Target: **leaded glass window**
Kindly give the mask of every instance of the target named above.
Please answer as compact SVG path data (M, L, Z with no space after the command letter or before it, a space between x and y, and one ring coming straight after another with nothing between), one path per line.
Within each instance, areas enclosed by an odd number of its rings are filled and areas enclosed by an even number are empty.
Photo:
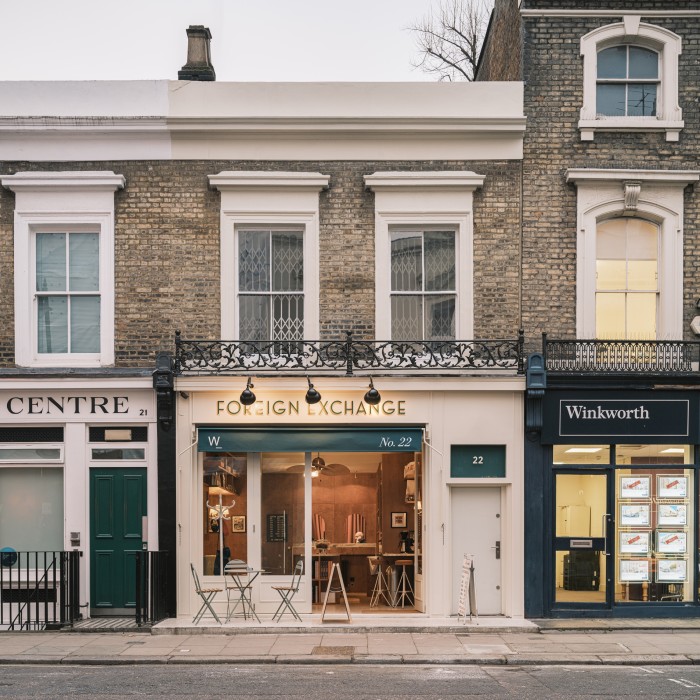
M100 318L99 233L86 233L61 232L57 233L37 233L35 240L35 279L38 352L50 354L85 353L98 353L100 349Z
M657 335L657 312L659 288L658 273L658 257L659 231L657 225L639 218L618 218L599 223L597 228L596 247L596 335L598 339L655 340Z
M303 254L303 230L238 230L238 302L239 336L241 340L257 341L272 340L303 340L304 315Z
M455 338L456 288L456 252L455 232L442 230L400 231L391 232L391 324L393 340L451 340Z
M598 51L597 58L596 113L600 116L657 116L657 95L659 83L659 58L655 51L636 46L614 46Z

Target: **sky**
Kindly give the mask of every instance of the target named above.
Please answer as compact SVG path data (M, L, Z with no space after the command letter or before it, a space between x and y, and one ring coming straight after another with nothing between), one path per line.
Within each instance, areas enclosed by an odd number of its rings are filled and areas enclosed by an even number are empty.
M411 66L418 59L414 35L408 28L428 13L434 0L0 0L0 80L96 80L177 79L177 72L186 62L187 44L186 29L191 23L210 27L212 58L218 81L431 81L435 78Z

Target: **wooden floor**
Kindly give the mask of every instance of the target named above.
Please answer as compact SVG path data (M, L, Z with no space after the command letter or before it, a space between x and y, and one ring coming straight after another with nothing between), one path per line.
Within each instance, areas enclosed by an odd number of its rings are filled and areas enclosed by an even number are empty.
M355 593L349 593L348 598L351 614L379 614L384 615L413 613L417 612L413 606L398 607L394 608L385 604L381 603L375 606L370 606L370 600L369 596ZM339 602L327 605L327 614L332 615L340 615L345 613L345 607L341 597ZM314 604L311 612L320 614L322 610L322 604Z

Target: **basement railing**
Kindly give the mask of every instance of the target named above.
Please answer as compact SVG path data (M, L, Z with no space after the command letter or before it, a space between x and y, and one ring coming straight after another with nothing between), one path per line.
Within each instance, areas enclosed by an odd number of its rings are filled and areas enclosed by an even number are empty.
M326 341L291 340L243 341L184 339L178 330L176 334L176 351L173 370L175 375L294 372L299 373L343 373L348 376L358 373L393 371L424 373L449 372L513 371L519 374L524 373L524 336L522 330L514 339L426 341L394 341L358 340L348 331L344 340Z

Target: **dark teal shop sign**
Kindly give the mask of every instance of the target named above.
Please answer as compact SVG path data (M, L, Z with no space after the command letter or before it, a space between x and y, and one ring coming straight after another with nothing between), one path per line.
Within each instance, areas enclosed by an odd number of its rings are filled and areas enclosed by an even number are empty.
M553 393L544 399L544 421L542 437L544 443L589 442L621 442L632 439L638 442L653 443L665 443L670 441L697 442L698 434L698 396L693 393L649 392L601 393L597 396L591 392L560 395Z
M450 474L451 478L504 478L506 474L506 449L504 445L451 445Z
M348 452L407 452L420 451L422 447L422 429L418 427L397 428L393 426L389 428L374 427L368 428L331 427L306 429L301 427L291 428L268 428L250 429L203 427L198 430L198 450L208 452L228 451L232 452L325 451Z

